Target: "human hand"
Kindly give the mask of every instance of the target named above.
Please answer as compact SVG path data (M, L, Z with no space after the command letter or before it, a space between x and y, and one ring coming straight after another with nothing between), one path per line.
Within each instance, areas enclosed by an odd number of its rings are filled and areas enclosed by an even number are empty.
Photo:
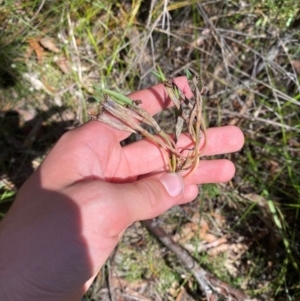
M228 181L234 174L234 166L229 160L202 160L195 172L184 179L179 175L165 173L167 162L159 148L145 139L124 147L119 143L129 135L96 121L92 121L65 134L54 147L41 165L26 182L20 190L12 207L0 226L0 299L7 300L79 300L116 245L124 230L135 221L149 219L159 215L173 206L193 200L198 194L197 184ZM232 126L207 129L207 145L202 155L208 156L237 151L243 146L243 135L239 129ZM143 107L153 115L171 104L162 84L129 95L133 99L141 99ZM186 77L175 78L176 83L188 97L191 96ZM183 134L179 143L184 149L191 141Z

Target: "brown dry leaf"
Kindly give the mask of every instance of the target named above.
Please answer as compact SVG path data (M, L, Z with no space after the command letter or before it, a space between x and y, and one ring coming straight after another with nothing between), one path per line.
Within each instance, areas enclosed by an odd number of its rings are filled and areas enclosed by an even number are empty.
M200 230L200 235L199 235L201 240L208 242L206 243L211 243L217 240L217 237L215 235L207 233L203 234Z
M55 92L56 94L56 89L54 87L47 83L45 78L43 77L42 76L41 80L45 87L49 92L54 94Z
M177 233L172 237L174 241L183 244L190 240L195 236L195 232L198 231L199 228L197 224L193 223L187 223L181 228L181 232L179 233Z
M228 252L230 248L230 244L224 243L226 244L222 244L210 249L207 251L210 256L215 257L222 253Z
M271 166L270 170L271 174L274 174L278 172L280 168L278 167L280 166L278 162L274 160L270 160L269 162Z
M76 44L78 48L80 45L82 45L82 39L80 38L76 38Z
M44 38L40 39L39 43L46 49L50 51L55 53L59 53L60 51L61 50L57 47L52 39L48 37L42 37Z
M198 220L197 224L193 222L187 223L182 227L181 232L179 235L178 233L173 236L173 240L182 244L184 244L192 239L193 239L193 237L197 236L202 240L206 242L210 243L218 239L214 235L207 233L209 230L209 225L202 217L200 221L195 213L192 219L194 220Z
M227 243L227 239L226 234L225 236L218 238L212 242L207 244L205 244L206 250L209 249L214 248L222 244L223 244Z
M291 63L297 74L298 76L300 73L300 61L298 60L292 60Z
M43 48L40 44L39 41L40 41L40 37L36 37L32 38L29 38L27 41L29 45L29 47L32 51L30 51L29 49L26 53L26 56L30 56L33 50L34 51L37 57L38 63L42 63L43 57L45 56L45 52Z
M54 61L61 71L65 74L69 74L71 70L69 62L66 57L60 57L58 58Z
M204 232L203 233L208 231L209 230L209 226L207 222L204 218L200 216L199 212L195 212L197 213L194 213L191 219L193 223L197 225L197 230L195 231L199 230L198 226L200 223L200 231Z
M198 227L199 226L193 223L186 223L183 228L180 237L181 235L181 240L180 238L181 243L183 243L190 240L195 236L195 232L197 231Z

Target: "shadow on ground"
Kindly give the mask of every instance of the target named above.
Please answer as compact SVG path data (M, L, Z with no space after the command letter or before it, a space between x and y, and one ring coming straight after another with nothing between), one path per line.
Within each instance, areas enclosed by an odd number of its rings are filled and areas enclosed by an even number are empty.
M74 120L49 122L49 119L55 114L63 113L66 108L62 107L53 107L45 112L40 112L32 119L21 125L21 117L19 112L13 110L4 112L0 112L0 179L4 180L12 186L11 188L18 190L20 187L33 171L35 165L34 161L42 158L52 146L68 128L74 125Z
M0 213L5 213L8 209L14 197L12 197L7 200L3 201L5 192L10 192L17 191L24 182L30 175L46 153L65 131L74 126L73 115L65 118L67 107L52 106L47 110L34 109L35 113L30 120L24 120L23 112L17 108L11 109L14 105L12 104L11 95L12 91L20 89L21 83L21 76L19 68L15 68L14 64L15 60L19 55L18 51L21 44L3 42L3 38L0 33Z

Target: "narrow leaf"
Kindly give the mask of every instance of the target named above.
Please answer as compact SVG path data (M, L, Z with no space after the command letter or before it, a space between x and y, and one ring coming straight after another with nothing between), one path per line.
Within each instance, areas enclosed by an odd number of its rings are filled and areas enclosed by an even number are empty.
M133 103L133 102L129 97L125 96L120 93L108 89L102 88L101 88L98 86L94 86L95 90L101 95L102 95L106 94L113 98L115 101L121 105L126 105L130 104L131 106Z

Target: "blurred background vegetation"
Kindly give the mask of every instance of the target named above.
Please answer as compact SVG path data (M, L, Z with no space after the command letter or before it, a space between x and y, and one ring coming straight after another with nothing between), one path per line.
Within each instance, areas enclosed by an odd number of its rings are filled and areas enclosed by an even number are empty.
M224 156L235 162L237 174L229 183L217 185L205 185L199 188L199 196L194 202L171 210L160 218L161 225L174 240L190 251L200 264L219 278L244 291L255 300L300 300L299 273L300 153L300 5L298 0L243 0L171 1L166 0L98 1L83 0L65 1L50 0L14 1L7 0L0 3L0 216L4 216L23 182L40 163L49 149L64 132L88 120L87 114L98 110L89 101L93 82L125 94L158 83L151 72L158 63L166 75L172 77L183 75L185 67L201 77L201 82L211 90L204 107L207 126L236 125L243 129L246 139L245 147L238 153ZM205 300L196 282L190 274L177 264L174 256L154 239L141 224L137 223L128 229L114 256L102 270L86 295L85 300L112 300L112 286L120 300ZM162 114L156 118L168 128L170 122L168 116Z

